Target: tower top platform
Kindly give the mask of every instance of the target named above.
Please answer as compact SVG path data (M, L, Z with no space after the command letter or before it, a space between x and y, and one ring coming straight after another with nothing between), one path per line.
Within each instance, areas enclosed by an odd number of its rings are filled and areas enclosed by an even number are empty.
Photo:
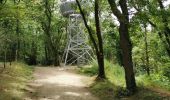
M61 1L60 10L63 16L66 17L67 17L71 14L75 14L79 13L76 11L77 7L77 4L75 0L64 0L62 2Z
M77 9L78 6L77 5L76 0L61 0L60 9L61 14L65 17L69 17L70 14L79 14L78 10ZM80 0L80 5L81 3L82 7L89 7L90 5L89 0Z

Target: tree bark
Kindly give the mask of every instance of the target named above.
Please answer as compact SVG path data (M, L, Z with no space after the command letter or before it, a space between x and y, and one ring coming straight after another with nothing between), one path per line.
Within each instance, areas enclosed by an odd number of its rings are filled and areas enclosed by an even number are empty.
M149 51L148 53L148 47L147 34L146 25L144 25L145 30L144 34L145 48L145 52L146 64L145 65L147 74L150 75L150 71L149 62L149 53L148 55Z
M47 39L45 40L46 44L45 43L46 47L46 50L45 48L46 54L46 59L47 57L47 53L48 55L51 54L49 55L53 58L51 59L49 59L50 57L48 59L48 63L51 64L51 60L52 60L52 63L56 66L60 66L60 61L59 63L60 59L59 61L59 55L57 54L58 52L57 47L55 45L57 44L54 44L52 38L51 39L52 35L51 36L52 32L51 30L52 28L51 24L53 15L52 17L52 9L51 5L54 5L54 1L53 4L49 4L51 3L47 0L44 0L45 14L46 19L45 22L42 22L42 27L46 36L47 36ZM47 52L48 50L48 54Z
M31 49L32 52L30 60L31 58L31 60L30 64L32 65L36 65L37 63L37 47L34 41L32 43L32 51Z
M12 44L10 42L9 51L9 57L10 67L12 64Z
M95 17L96 31L97 38L98 40L99 50L98 51L100 52L97 52L97 57L98 61L99 71L98 78L103 78L101 79L106 78L104 68L104 61L103 46L103 41L101 33L100 23L99 14L99 0L95 0Z
M19 15L19 11L18 13L19 9L18 4L17 6L17 14L16 23L16 27L17 41L17 47L15 48L17 48L15 52L16 53L15 56L15 62L16 60L17 62L20 57L20 51L19 53L20 49L20 36L19 23L19 17L18 19Z
M158 33L159 37L163 44L167 52L169 57L170 57L170 48L167 43L167 42L164 38L163 34L165 34L163 32L159 31ZM152 27L157 28L158 28L157 25L152 22L148 19L148 21Z
M95 15L96 33L97 39L96 41L93 35L93 31L91 27L90 26L89 24L88 26L87 20L80 4L79 0L76 0L78 7L80 11L80 15L81 14L86 28L90 37L90 39L92 42L95 49L96 57L97 55L98 69L98 75L97 79L104 79L106 78L105 74L104 65L104 61L103 46L103 42L101 34L100 22L99 15L99 0L95 0L95 9L94 7Z
M134 72L132 58L132 46L131 41L129 35L129 16L128 12L127 1L125 0L120 0L119 2L122 12L118 9L116 5L115 0L108 0L109 3L113 14L118 18L120 24L119 28L120 42L121 51L124 69L125 69L126 88L131 92L134 93L136 89L136 84Z
M123 64L125 71L126 87L129 91L134 92L136 89L136 85L134 72L133 68L132 57L132 46L129 35L128 30L128 25L124 23L120 23L119 29L120 37L120 44L121 50L123 57L122 56L123 60Z
M55 55L54 60L54 66L60 66L59 54L58 51Z
M170 30L168 26L168 22L166 18L166 16L165 18L162 14L162 21L164 24L164 30L163 31L159 31L158 33L159 37L163 43L164 46L167 52L169 57L170 57ZM147 17L146 17L148 21L151 26L158 29L158 26L151 21L148 15ZM162 0L157 0L158 3L160 8L163 10L164 10L164 6L163 5ZM135 8L138 12L142 12L139 8L138 10L136 6ZM165 35L165 39L164 37Z
M169 48L170 48L170 28L168 26L168 19L163 15L161 15L162 19L162 23L164 24L164 30L163 31L165 39L167 44L167 48ZM165 10L165 8L163 4L162 0L158 0L159 8L160 6L161 10ZM169 53L169 52L168 51L168 53ZM169 49L169 50L170 50L170 49Z
M5 47L4 54L4 68L6 68L6 49Z

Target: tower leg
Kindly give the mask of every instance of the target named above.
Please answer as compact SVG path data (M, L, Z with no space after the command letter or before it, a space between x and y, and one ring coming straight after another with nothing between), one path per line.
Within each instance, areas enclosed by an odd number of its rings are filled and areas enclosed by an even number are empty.
M65 57L64 66L65 67L67 63L68 56L70 45L70 43L69 43L67 48Z

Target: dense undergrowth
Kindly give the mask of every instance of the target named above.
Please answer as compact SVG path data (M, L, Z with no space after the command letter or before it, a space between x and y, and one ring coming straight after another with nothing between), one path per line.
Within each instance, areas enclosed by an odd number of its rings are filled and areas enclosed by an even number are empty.
M26 84L26 82L32 78L31 76L32 74L33 68L22 63L18 63L14 62L10 67L9 65L4 69L3 70L2 66L0 66L1 70L0 68L0 99L3 100L24 100L21 98L23 98L25 94L24 93L23 89L25 88Z
M116 65L106 60L105 61L105 68L107 79L108 80L97 82L96 81L93 85L92 83L91 87L90 87L93 93L101 98L103 99L101 100L113 100L122 98L124 99L125 98L129 100L137 100L135 99L142 100L169 100L170 98L170 91L169 93L170 87L170 79L161 72L157 73L153 73L149 76L145 74L143 74L136 76L137 86L138 84L138 89L135 95L129 97L128 95L128 91L125 88L125 86L124 69L118 65ZM97 65L97 63L93 62L91 66L83 67L80 70L81 73L91 76L93 76L97 75L98 70Z

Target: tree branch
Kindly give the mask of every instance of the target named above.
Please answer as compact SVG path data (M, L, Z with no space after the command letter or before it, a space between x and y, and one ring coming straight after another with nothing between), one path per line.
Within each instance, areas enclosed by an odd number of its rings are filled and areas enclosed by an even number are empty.
M108 2L110 5L112 13L116 16L120 23L121 22L125 22L126 19L125 18L119 9L118 9L116 5L115 0L108 0Z
M96 42L95 39L92 34L92 30L90 26L87 24L87 20L81 6L79 0L76 0L76 2L77 4L83 19L85 26L86 27L89 34L91 40L96 50L97 53L99 50Z

